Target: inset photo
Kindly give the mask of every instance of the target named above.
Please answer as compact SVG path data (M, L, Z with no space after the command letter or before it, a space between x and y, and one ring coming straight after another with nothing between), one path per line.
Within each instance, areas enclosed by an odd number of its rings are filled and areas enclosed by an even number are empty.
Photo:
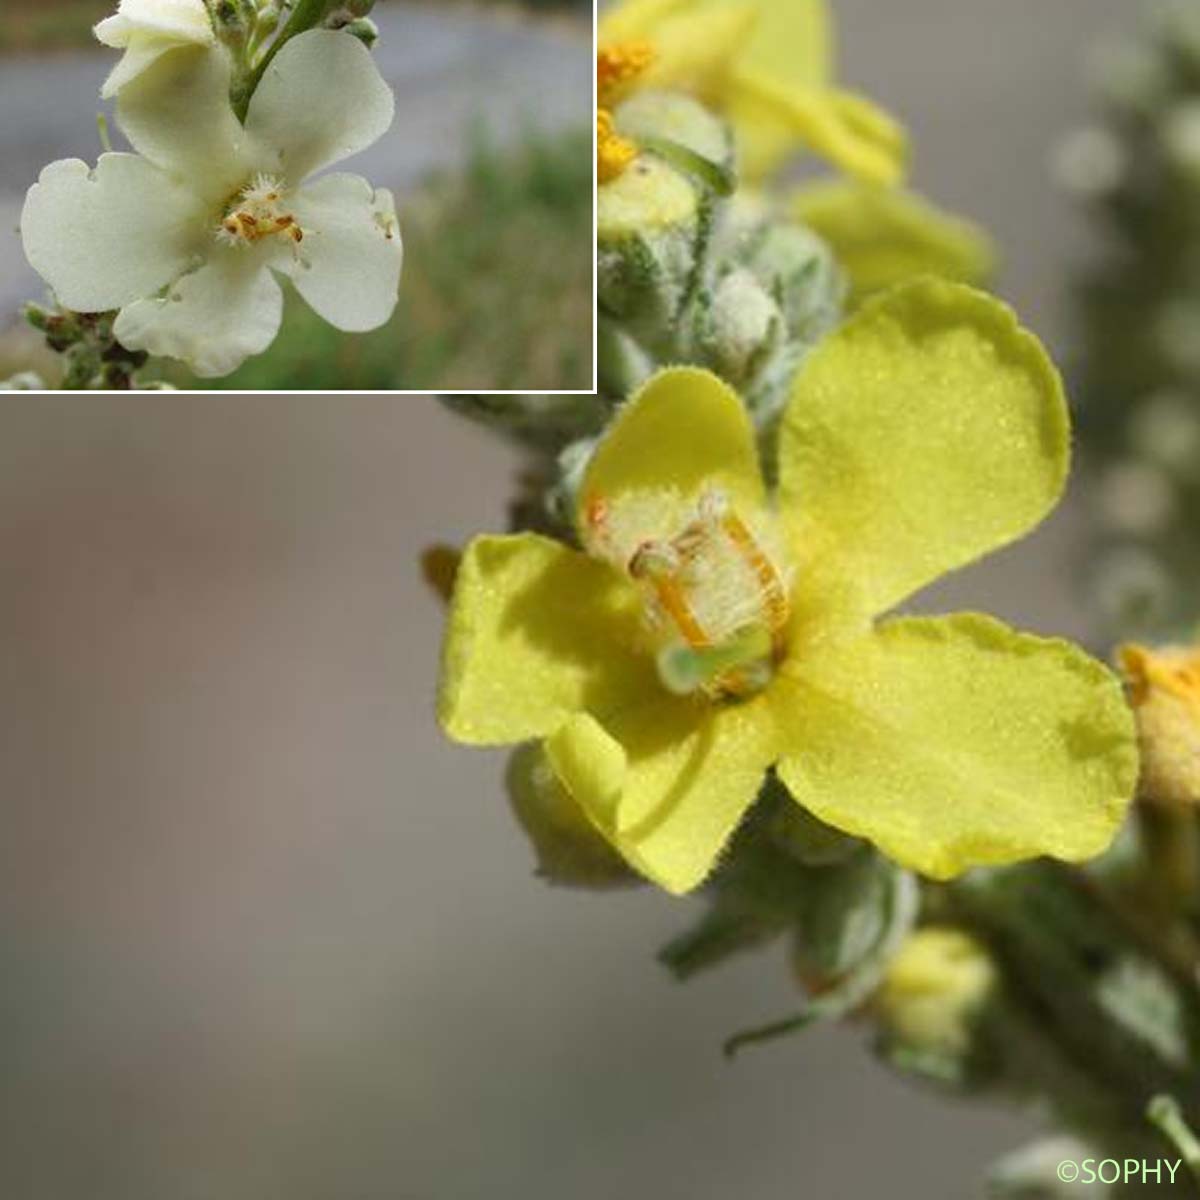
M474 391L591 391L594 378L594 20L591 0L490 0L471 4L381 0L10 0L0 19L0 390Z

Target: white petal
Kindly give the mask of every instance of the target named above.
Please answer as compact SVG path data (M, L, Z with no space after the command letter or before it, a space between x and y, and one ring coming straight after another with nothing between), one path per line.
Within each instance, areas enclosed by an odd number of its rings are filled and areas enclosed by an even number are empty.
M215 41L215 34L203 0L121 0L116 14L98 23L93 32L101 43L112 47L123 48L140 33L184 43L211 44Z
M326 176L302 188L293 198L292 209L304 236L292 266L284 266L304 300L327 322L346 332L365 332L386 323L396 306L402 258L402 247L392 194L385 190L375 191L365 179L348 173Z
M204 267L173 282L164 298L139 300L121 310L113 327L118 340L127 348L182 360L200 377L216 377L230 373L248 357L265 351L278 333L282 312L282 294L261 253L250 247L225 247L215 244Z
M229 99L231 63L223 48L184 47L163 56L120 91L116 112L120 127L135 149L162 168L185 179L189 187L215 203L238 190L253 171L255 155L251 140L234 115Z
M186 268L204 240L203 212L192 195L146 160L131 154L102 154L93 172L78 159L61 160L44 167L37 184L29 189L21 216L21 233L26 257L66 307L84 312L109 310L156 291Z
M123 48L127 46L136 27L134 23L127 17L119 13L100 21L92 30L98 41L105 45L116 48Z
M366 47L349 33L313 29L288 41L267 69L251 100L245 128L276 153L276 160L264 169L283 175L294 184L318 170L367 148L387 131L394 116L394 97Z
M106 99L112 97L146 70L163 54L179 47L178 42L164 38L145 35L138 35L131 39L125 53L107 77L101 89L101 96Z

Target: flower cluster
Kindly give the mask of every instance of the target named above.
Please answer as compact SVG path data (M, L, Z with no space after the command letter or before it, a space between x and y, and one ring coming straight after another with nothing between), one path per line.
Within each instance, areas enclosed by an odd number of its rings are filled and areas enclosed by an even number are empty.
M1068 472L1070 426L1060 377L1040 344L1003 304L980 291L994 254L984 234L900 187L906 138L889 116L831 82L827 14L818 0L621 0L603 13L597 71L599 393L595 396L455 397L453 407L524 447L528 459L507 531L428 555L426 573L449 604L437 713L447 735L469 746L515 745L506 784L546 881L590 890L642 884L703 897L699 915L659 955L680 980L783 938L805 999L796 1015L730 1038L729 1051L836 1017L866 1024L885 1063L940 1086L1038 1102L1086 1153L1156 1156L1200 1117L1200 822L1200 672L1194 647L1128 645L1116 655L1123 679L1070 642L1023 633L979 612L930 617L897 611L937 578L1025 535L1057 504ZM1009 1195L1056 1195L1051 1142L1006 1161L994 1177ZM786 191L778 168L802 150L826 159L837 175Z
M20 222L25 253L64 309L79 313L113 313L112 334L124 350L180 359L200 376L222 376L270 345L280 327L283 298L279 280L287 280L319 315L343 331L367 331L386 323L396 304L402 252L393 197L357 175L321 172L377 141L391 126L395 101L362 40L343 29L310 27L329 5L300 4L274 42L265 41L278 18L277 10L224 0L209 9L198 0L123 0L118 13L96 27L99 40L125 50L105 84L104 95L115 95L118 124L135 153L103 153L93 169L75 158L49 164L27 195Z

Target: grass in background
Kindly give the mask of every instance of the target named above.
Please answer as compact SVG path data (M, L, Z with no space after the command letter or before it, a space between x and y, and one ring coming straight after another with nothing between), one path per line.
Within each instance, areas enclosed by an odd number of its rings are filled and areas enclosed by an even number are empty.
M116 0L44 0L4 0L4 11L0 13L0 53L47 50L96 44L91 35L92 26L116 10Z
M400 303L390 324L366 336L342 334L320 320L289 290L283 329L271 348L223 380L196 380L176 368L168 374L177 385L232 390L560 390L592 387L592 180L590 131L529 140L515 150L500 152L477 140L464 175L438 180L399 207L405 254Z
M0 53L50 50L95 45L90 32L95 24L115 11L118 0L3 0L3 9L0 13ZM589 12L588 0L473 0L477 3L495 4L541 12L565 11L570 10ZM452 4L458 0L440 0Z

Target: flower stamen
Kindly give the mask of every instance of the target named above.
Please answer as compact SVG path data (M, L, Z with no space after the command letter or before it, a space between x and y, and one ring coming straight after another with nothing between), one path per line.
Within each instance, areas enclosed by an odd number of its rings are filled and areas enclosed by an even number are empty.
M272 177L260 173L240 192L234 197L221 221L217 234L219 240L231 245L252 245L265 238L282 235L298 246L305 236L294 215L281 209L284 193L282 185Z
M698 649L709 647L712 643L689 605L686 592L681 580L681 558L671 546L656 542L647 542L640 547L629 562L628 571L633 580L647 580L653 590L658 603L691 648Z
M658 663L664 684L674 692L701 689L713 698L750 695L768 683L774 662L783 656L790 612L789 581L769 546L769 526L761 534L731 506L725 493L710 487L681 512L678 500L667 495L635 494L614 501L593 495L584 506L585 540L591 550L623 570L644 591L648 626L670 638L659 650ZM664 527L675 532L653 538L639 537L637 531Z

